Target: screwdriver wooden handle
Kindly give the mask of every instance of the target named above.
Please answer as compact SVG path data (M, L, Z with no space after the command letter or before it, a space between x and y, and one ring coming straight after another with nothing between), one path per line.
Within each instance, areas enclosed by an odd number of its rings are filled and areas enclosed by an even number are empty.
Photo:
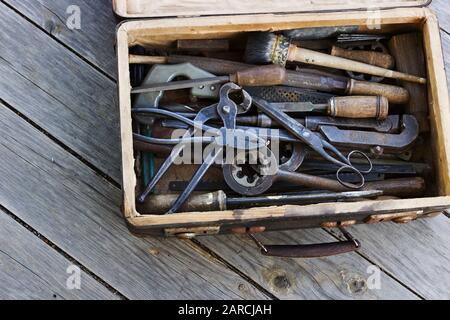
M409 102L410 96L409 91L399 86L377 83L365 81L361 81L350 79L348 83L347 88L345 93L349 95L362 95L379 96L383 96L388 99L389 103L396 104L405 104Z
M331 55L334 56L353 60L365 63L387 69L391 69L395 66L395 61L393 57L389 54L382 52L362 50L352 50L341 48L337 46L333 46L331 51Z
M387 118L389 111L389 102L385 97L377 96L349 96L347 97L335 97L330 99L328 112L330 116L336 117L355 118L375 118L378 120L383 120Z
M265 86L280 85L284 84L287 80L287 74L286 69L280 66L276 65L269 65L263 66L254 67L240 71L230 75L230 81L235 83L241 86Z
M334 56L311 50L298 47L291 45L288 52L288 61L294 61L298 62L343 70L368 74L382 77L391 78L413 82L422 84L426 84L427 80L423 78L387 69L352 60Z

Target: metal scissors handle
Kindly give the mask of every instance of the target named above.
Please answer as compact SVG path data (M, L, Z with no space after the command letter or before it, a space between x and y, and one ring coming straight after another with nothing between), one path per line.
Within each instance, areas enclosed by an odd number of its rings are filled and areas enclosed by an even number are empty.
M284 112L274 107L266 101L260 98L254 97L253 102L258 109L277 122L294 136L303 142L320 155L327 160L341 167L336 171L336 174L338 181L345 186L354 189L358 189L364 186L365 181L363 174L368 173L372 170L372 163L367 155L357 150L353 151L346 157L334 146L319 135L313 132L288 115ZM356 154L359 154L366 158L369 164L369 169L364 171L359 170L351 163L351 157ZM347 183L340 178L340 174L345 171L354 171L361 179L361 183L357 185ZM330 152L335 155L335 157L330 154Z

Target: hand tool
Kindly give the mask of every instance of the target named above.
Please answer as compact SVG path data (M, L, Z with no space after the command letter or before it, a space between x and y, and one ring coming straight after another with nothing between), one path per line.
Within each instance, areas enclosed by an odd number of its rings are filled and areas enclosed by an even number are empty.
M215 76L207 72L188 63L182 63L184 64L172 65L154 65L143 80L142 85L148 85L154 83L168 82L178 77L183 77L191 79L195 79ZM148 92L136 95L136 99L133 108L158 108L161 100L164 94L163 90L153 92ZM210 86L204 87L193 87L190 92L192 96L200 98L217 98L219 90L218 88L211 88ZM143 117L139 119L141 123L144 123L150 127L153 123L153 117Z
M404 80L424 84L426 83L426 79L411 75L347 59L338 57L334 57L330 55L298 47L292 45L289 39L281 35L277 35L266 32L262 32L249 36L247 45L245 58L246 62L259 64L272 63L284 66L287 61L292 61L332 68L362 73L384 77Z
M175 90L188 88L199 87L210 85L217 85L226 82L232 82L242 86L263 86L280 85L286 82L287 77L285 68L273 65L269 65L267 66L259 66L244 70L228 76L224 76L198 79L177 81L168 83L156 83L133 88L131 91L132 94L159 91Z
M365 97L361 96L350 96L346 97L334 97L329 99L328 103L324 104L316 104L309 102L295 102L275 103L271 103L271 105L281 111L293 113L293 112L304 113L312 112L329 114L332 117L337 117L358 119L365 118L374 118L378 120L383 120L387 118L389 111L389 104L386 98L379 96L369 96Z
M366 63L372 65L380 67L386 69L393 69L395 65L395 61L393 57L389 54L387 48L379 42L371 42L370 45L370 50L365 50L364 43L356 45L349 45L345 48L337 46L333 46L331 50L331 55L334 56L348 59ZM359 80L367 80L373 82L380 82L385 79L382 77L370 76L363 74L357 74L353 72L348 72L350 77Z
M408 33L406 34L394 35L391 39L388 44L391 54L397 59L397 70L404 72L413 73L422 76L426 76L426 60L424 55L423 40L421 33ZM415 116L419 124L420 132L426 132L430 130L430 126L428 116L428 100L427 91L425 87L412 83L402 81L401 84L410 92L411 98L405 107L405 112Z
M340 43L345 43L360 42L362 41L367 42L371 41L374 42L378 42L382 40L388 39L388 36L379 34L356 34L346 33L342 33L337 36L337 42Z
M431 171L431 167L424 163L414 163L402 161L389 161L377 159L372 159L373 165L372 173L381 174L397 175L408 176L412 176L423 175L427 174ZM298 170L302 172L322 174L326 172L334 172L337 168L337 166L326 162L314 159L314 160L309 159L304 161L301 166ZM354 166L363 170L366 164L358 164L358 159L353 159Z
M320 104L328 102L330 98L334 97L333 94L318 92L311 90L292 87L286 86L263 86L261 87L244 87L244 90L254 97L258 97L270 102L310 102L316 104Z
M407 149L415 142L419 135L419 129L417 121L413 115L403 115L401 119L402 127L402 132L398 134L391 134L375 132L351 130L343 130L333 126L320 126L319 131L331 144L338 146L358 148L367 148L368 146L379 147L393 151L401 151Z
M219 190L223 190L228 194L239 194L231 189L226 183L225 181L206 181L202 180L197 186L194 191L201 192L210 192ZM310 190L310 189L281 181L276 181L270 189L270 194L276 194L290 192L297 192L306 190ZM186 189L189 183L188 181L170 181L169 184L169 190L173 192L180 192ZM365 181L370 182L381 181L386 179L384 174L374 173L370 173L365 175ZM360 179L360 176L350 173L342 173L342 179L348 182L353 183L358 183ZM329 173L331 174L318 173L317 175L327 178L334 179L336 175Z
M315 27L286 30L282 32L284 36L293 40L313 40L333 38L339 37L340 34L352 34L366 30L359 26L339 26L337 27Z
M200 52L223 51L229 51L229 40L225 39L185 39L181 40L177 40L176 44L177 50L181 51Z
M379 95L384 96L388 99L390 103L398 104L407 103L409 99L409 95L408 91L401 87L392 85L361 81L333 75L319 75L306 70L299 71L287 70L287 82L283 85L307 89L316 90L344 95ZM183 56L173 55L165 57L159 56L144 56L130 55L130 63L162 64L167 63L171 64L184 63L188 62L204 70L217 75L223 75L235 73L255 66L255 65L225 60L210 58L190 56ZM243 88L248 91L250 88ZM269 101L273 101L266 98L264 98Z
M174 65L154 65L144 78L140 84L158 83L159 82L170 81L177 77L183 77L192 79L213 76L213 75L185 62L184 64ZM158 108L164 92L160 91L158 92L153 92L136 95L134 101L133 108ZM145 185L148 183L154 172L154 162L153 155L147 152L142 155L142 163L143 181ZM210 98L214 98L218 96L218 89L212 91L210 87L198 88L191 88L191 94L193 97ZM135 115L142 125L139 132L146 136L151 136L154 118L150 117L140 117Z
M346 191L349 189L360 189L365 183L363 173L367 173L371 171L371 167L365 171L360 171L352 166L350 160L352 156L355 152L349 154L347 160L350 164L337 170L336 176L337 180L328 178L295 172L304 160L307 151L300 144L296 144L291 158L287 163L279 164L274 154L269 150L265 150L258 155L261 157L260 164L250 166L251 170L247 164L243 165L236 162L237 156L233 164L224 167L224 177L225 181L232 190L242 195L249 196L259 195L268 191L276 181L285 181L298 186L319 190L338 191ZM358 180L355 184L344 180L341 174L345 170L349 170L358 175ZM248 173L253 169L253 173Z
M171 208L167 213L172 213L176 212L194 190L197 184L214 162L220 161L219 157L225 147L233 149L249 150L261 148L266 145L266 141L235 128L235 120L237 114L246 112L250 108L252 100L250 96L244 91L242 91L243 101L239 106L229 97L230 93L242 90L237 84L227 83L220 88L220 98L219 102L201 110L193 121L171 112L163 110L146 110L151 113L171 115L176 119L184 121L196 129L190 130L181 138L187 140L195 137L189 138L193 134L195 135L195 130L204 130L206 129L205 123L212 118L217 118L217 113L222 119L223 123L223 127L214 131L210 127L209 134L215 133L212 141L204 157L203 162L200 166L187 187L179 196ZM171 154L162 165L156 175L143 192L138 198L138 202L144 202L149 193L165 173L180 154L186 148L186 142L175 146ZM238 143L243 141L245 142L242 146ZM173 141L167 140L168 144Z
M375 190L367 191L354 191L335 193L312 192L294 193L286 193L274 196L242 197L228 197L224 191L219 191L201 194L192 194L180 209L181 212L225 211L223 210L242 209L256 207L292 205L302 205L316 203L354 201L361 199L366 199L375 198L382 195L382 191ZM137 204L137 211L141 214L163 214L169 210L178 197L174 194L169 194L165 195L152 195L142 204Z
M361 49L359 50L353 46L344 48L337 46L333 46L331 50L331 55L333 56L345 58L358 61L377 66L387 69L391 69L395 66L395 62L394 58L383 50L384 47L380 44L378 44L382 49L378 52L376 47L372 47L371 50L365 50Z
M335 142L344 147L352 146L356 146L365 150L369 150L375 147L384 148L393 152L402 152L414 143L418 136L418 129L414 117L409 115L403 115L401 118L397 115L393 115L382 121L378 121L371 119L360 119L356 120L352 119L310 116L300 119L293 119L301 125L310 130L325 133L325 137ZM256 116L249 116L237 117L237 123L248 123L260 125L257 127L242 125L238 125L237 128L242 130L254 132L257 135L265 139L274 139L284 142L301 142L287 130L277 129L276 130L269 128L276 125L281 126L279 122L274 121L269 117L265 115L260 115ZM188 129L187 125L179 121L167 120L162 120L160 126L175 129ZM355 129L372 130L370 131L359 131ZM171 135L166 133L163 138ZM348 130L342 130L343 127Z
M337 171L337 176L342 169L347 169L359 174L363 173L352 166L349 156L346 158L340 151L327 141L323 139L318 135L305 127L285 113L273 107L265 100L258 98L253 98L253 102L259 111L267 115L277 122L295 137L304 143L320 155L325 159L342 167ZM353 151L349 154L360 153L357 151ZM364 183L362 174L362 185ZM329 152L334 153L333 157ZM367 158L369 164L371 160ZM361 153L363 156L367 157L366 155ZM371 172L369 171L365 173Z
M388 116L388 101L382 97L350 97L341 97L331 98L327 104L315 104L308 102L296 102L270 103L273 107L286 113L329 113L331 117L323 117L306 116L305 119L295 119L304 125L307 123L307 129L317 130L317 126L324 122L329 124L333 123L347 127L367 128L371 129L392 131L393 128L398 127L399 116ZM268 128L276 126L277 122L274 121L269 117L261 113L254 116L243 116L237 117L237 123L243 125L250 125ZM184 113L178 113L189 119L195 117L195 113ZM356 105L370 110L360 110L354 107ZM170 120L164 122L163 126L167 126L171 123ZM374 118L380 121L373 121L369 118ZM361 119L361 122L352 119ZM330 118L332 117L339 117L338 119Z

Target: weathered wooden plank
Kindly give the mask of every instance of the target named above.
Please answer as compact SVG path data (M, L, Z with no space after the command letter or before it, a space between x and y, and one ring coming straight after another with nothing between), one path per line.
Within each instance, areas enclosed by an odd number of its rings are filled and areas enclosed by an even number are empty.
M72 263L6 214L3 210L0 210L0 299L119 299L119 296L113 293L85 272L80 272L80 289L68 289L67 280L72 273L67 272Z
M0 3L0 27L2 31L2 44L0 48L0 98L9 104L73 150L116 180L120 182L120 153L118 112L116 104L115 84L72 53L4 5Z
M298 259L266 257L261 255L255 245L248 237L228 236L222 236L214 238L201 238L201 242L245 273L275 295L283 299L417 299L418 297L384 273L381 273L381 290L369 289L368 281L370 274L368 268L371 264L355 253L319 259ZM284 232L274 232L257 235L258 239L267 244L303 244L314 243L333 242L333 238L321 229Z
M448 231L450 227L450 220L442 215L433 219L422 220L403 225L391 223L385 223L374 225L362 225L353 227L348 230L363 243L360 252L388 272L394 275L394 277L412 289L426 299L450 299L450 235Z
M450 15L450 8L448 4L448 0L433 0L429 7L435 12L438 17L440 26L443 29L448 33L450 33L450 23L449 19Z
M60 1L48 0L3 0L9 5L38 25L76 52L111 76L115 78L117 67L114 47L115 43L115 32L117 21L114 16L110 0L83 1L83 0ZM68 20L70 26L72 10L68 10L69 6L77 6L80 11L80 29L70 29L67 24Z
M441 32L442 45L443 49L443 53L445 64L446 71L447 77L447 81L450 85L450 34L444 33L446 32Z
M0 203L55 244L128 298L141 299L145 298L154 299L212 299L237 298L260 299L267 297L229 269L197 250L193 250L191 244L176 240L160 239L143 239L132 236L126 228L120 212L121 192L75 158L0 103L0 152L2 159L0 170Z

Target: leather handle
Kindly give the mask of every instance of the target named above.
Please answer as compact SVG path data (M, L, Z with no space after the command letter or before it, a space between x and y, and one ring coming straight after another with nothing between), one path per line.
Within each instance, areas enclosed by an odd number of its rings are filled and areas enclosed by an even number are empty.
M248 234L255 242L260 249L262 254L266 256L298 258L314 258L332 256L355 251L360 248L360 244L358 240L354 239L352 235L342 228L339 228L347 241L318 244L302 245L264 245L252 234Z

